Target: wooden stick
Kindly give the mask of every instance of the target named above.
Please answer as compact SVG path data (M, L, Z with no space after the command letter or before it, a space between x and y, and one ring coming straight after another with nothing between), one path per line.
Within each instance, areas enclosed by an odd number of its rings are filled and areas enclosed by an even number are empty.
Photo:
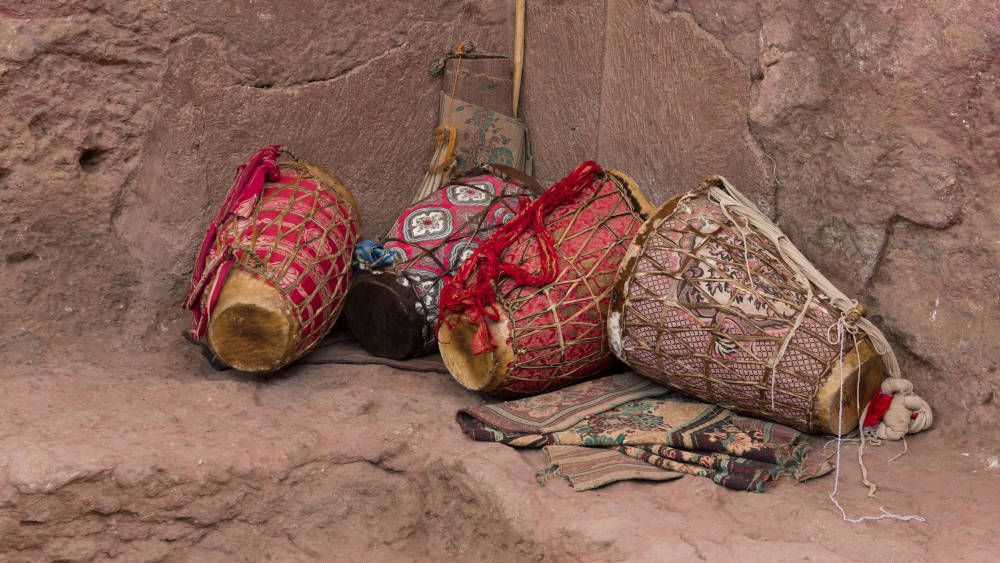
M522 77L524 50L525 0L516 0L515 7L515 28L514 49L513 72L513 99L512 103L513 117L517 118Z

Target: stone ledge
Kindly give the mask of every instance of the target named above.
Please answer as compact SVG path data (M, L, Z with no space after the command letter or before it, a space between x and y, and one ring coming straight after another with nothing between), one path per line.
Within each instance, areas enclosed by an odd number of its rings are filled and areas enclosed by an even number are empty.
M983 557L997 545L990 524L1000 493L980 459L997 453L937 431L911 439L909 455L886 467L897 446L875 449L867 458L874 479L881 485L878 502L867 500L858 484L852 445L845 454L842 501L853 511L876 512L879 504L901 513L920 512L929 522L853 525L842 522L825 498L833 482L828 478L802 485L784 484L762 496L725 490L704 479L687 478L671 483L623 483L579 494L557 479L540 488L533 477L544 462L539 452L518 452L500 445L473 442L460 433L452 418L456 409L482 400L462 390L444 374L408 372L377 365L300 365L271 380L247 379L231 372L212 372L188 347L141 360L147 368L104 368L97 366L14 368L0 391L0 549L15 559L101 560L116 557L134 560L329 559L458 559L462 560L772 558L892 558Z

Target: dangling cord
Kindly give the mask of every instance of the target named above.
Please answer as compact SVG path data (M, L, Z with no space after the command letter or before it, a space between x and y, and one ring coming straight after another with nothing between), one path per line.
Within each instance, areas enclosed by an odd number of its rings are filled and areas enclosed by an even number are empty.
M787 237L779 231L777 240L773 242L782 260L792 270L796 280L806 293L806 299L801 309L770 362L770 394L771 408L775 409L776 380L778 371L777 367L783 358L791 341L799 329L813 302L814 296L812 285L806 274L791 260L786 256L780 240ZM751 223L747 205L738 201L725 201L718 196L717 192L709 191L709 198L716 202L724 214L738 232L742 240L745 268L751 289L756 290L749 258L750 254L746 231L750 229ZM745 220L742 226L736 217L741 217Z
M849 330L858 330L853 327L848 327L845 320L842 316L837 323L837 337L839 341L839 376L840 380L838 408L838 422L836 442L834 483L832 490L828 496L832 503L839 511L844 521L855 523L878 520L889 519L904 521L916 521L925 522L926 518L919 515L897 515L886 510L884 506L879 507L881 514L874 516L861 516L857 518L849 518L846 511L836 498L839 485L840 464L843 429L843 396L844 374L844 343L846 335ZM862 465L863 478L867 484L867 469ZM865 439L862 428L862 448ZM874 494L870 488L870 496ZM861 455L859 448L859 460Z

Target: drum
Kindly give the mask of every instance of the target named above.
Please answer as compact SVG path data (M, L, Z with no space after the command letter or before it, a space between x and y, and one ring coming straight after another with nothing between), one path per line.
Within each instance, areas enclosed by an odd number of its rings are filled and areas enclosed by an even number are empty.
M865 310L842 295L753 204L722 178L711 178L690 193L665 203L645 224L633 240L619 273L607 328L615 354L637 372L687 394L751 416L776 421L809 433L844 434L857 426L859 410L869 402L883 378L884 363L874 346L892 355L879 330L861 316Z
M224 363L242 371L264 373L279 369L306 353L327 333L340 313L350 280L351 254L360 232L359 215L350 192L331 172L297 159L276 145L258 151L247 164L241 166L222 206L207 231L192 275L192 285L184 306L195 314L189 338L204 345Z
M372 248L359 248L355 260L363 270L354 281L346 302L344 315L350 329L367 351L376 356L398 359L406 359L430 353L435 349L439 299L441 288L455 273L462 262L500 226L512 218L542 190L533 179L505 166L488 165L463 175L404 211L380 244L372 243Z
M469 389L506 396L529 395L569 385L594 376L616 363L608 345L605 326L611 291L621 259L651 207L642 191L623 173L587 162L551 188L498 231L472 255L442 292L438 342L444 361L455 379Z

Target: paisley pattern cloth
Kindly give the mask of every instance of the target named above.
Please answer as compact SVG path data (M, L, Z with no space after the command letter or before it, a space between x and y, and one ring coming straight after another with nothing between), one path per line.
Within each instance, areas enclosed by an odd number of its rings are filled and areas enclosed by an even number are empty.
M456 416L462 431L476 440L500 442L515 447L544 447L552 465L539 475L558 474L568 479L574 490L587 490L617 481L631 479L668 480L687 475L702 476L731 489L762 493L782 477L801 481L823 475L832 470L831 455L821 437L806 435L786 426L736 415L727 409L690 400L632 372L597 379L538 396L462 410Z
M709 180L700 188L660 208L635 237L619 275L619 298L612 304L609 325L610 343L617 356L635 371L682 392L747 415L772 420L810 433L836 433L838 425L829 423L829 413L839 411L838 386L826 383L839 374L840 348L835 337L840 313L819 289L806 291L786 256L760 229L735 216L702 190L718 180ZM845 394L863 393L857 404L865 404L878 383L848 384L843 386ZM848 413L853 399L846 394L843 412ZM845 414L844 420L856 420L857 414ZM843 377L854 377L849 367Z

